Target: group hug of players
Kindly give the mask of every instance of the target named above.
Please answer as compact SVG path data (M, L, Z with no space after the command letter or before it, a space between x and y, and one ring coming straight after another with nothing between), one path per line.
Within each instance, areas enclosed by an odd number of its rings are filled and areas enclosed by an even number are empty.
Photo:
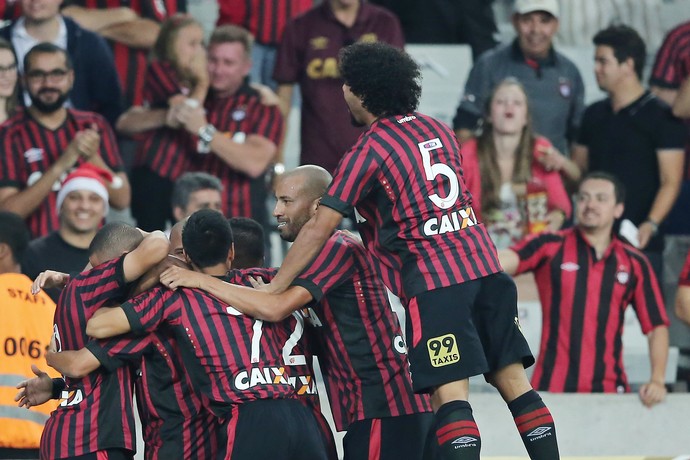
M306 459L337 459L330 429L321 415L311 359L318 354L337 430L349 430L344 444L348 458L370 458L371 450L382 449L397 458L421 458L432 418L428 396L413 393L403 336L384 287L368 263L362 243L346 232L336 232L318 257L285 294L274 295L251 288L253 281L269 282L276 270L259 268L232 269L233 252L245 249L233 246L232 228L220 213L202 209L174 227L169 239L161 232L146 234L125 224L111 223L101 229L89 248L91 269L66 282L55 314L54 350L46 355L49 364L66 376L64 386L51 380L51 393L65 399L47 422L41 441L41 458L97 458L97 452L107 451L108 458L131 458L135 446L132 389L135 385L147 459L283 458ZM291 206L295 200L306 205L294 219L286 217L278 226L284 238L291 240L330 182L330 175L322 168L305 166L285 175L276 189L277 207ZM65 275L45 272L34 285L46 287L67 281ZM206 276L194 276L188 268Z

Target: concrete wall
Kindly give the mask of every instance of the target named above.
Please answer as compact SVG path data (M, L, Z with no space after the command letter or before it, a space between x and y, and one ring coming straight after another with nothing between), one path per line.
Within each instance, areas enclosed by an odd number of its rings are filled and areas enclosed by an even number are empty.
M562 456L596 456L603 458L628 455L662 457L672 457L690 455L690 432L687 421L690 413L690 394L671 394L664 403L651 409L644 408L636 395L542 394L556 421L559 444ZM482 457L503 456L527 456L508 410L498 394L479 394L470 397L474 412L482 437Z

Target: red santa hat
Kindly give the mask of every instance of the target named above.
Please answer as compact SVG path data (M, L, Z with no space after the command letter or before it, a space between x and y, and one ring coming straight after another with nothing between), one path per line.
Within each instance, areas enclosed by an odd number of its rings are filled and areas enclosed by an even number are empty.
M102 198L105 204L105 213L107 214L109 210L108 202L109 198L106 184L113 182L113 177L111 173L90 163L84 163L67 175L57 195L56 211L59 213L63 202L66 196L71 192L77 190L83 190L95 193Z

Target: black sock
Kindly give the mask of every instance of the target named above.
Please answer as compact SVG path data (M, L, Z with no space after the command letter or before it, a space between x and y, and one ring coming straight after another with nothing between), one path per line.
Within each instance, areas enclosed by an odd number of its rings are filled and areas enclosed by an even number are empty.
M531 390L509 403L508 406L512 414L521 437L529 455L532 460L559 460L559 456L555 426L553 419L550 412L536 391Z
M468 401L451 401L441 406L435 415L435 430L437 446L437 459L442 460L479 460L480 456L481 440L478 428L472 415L472 409Z

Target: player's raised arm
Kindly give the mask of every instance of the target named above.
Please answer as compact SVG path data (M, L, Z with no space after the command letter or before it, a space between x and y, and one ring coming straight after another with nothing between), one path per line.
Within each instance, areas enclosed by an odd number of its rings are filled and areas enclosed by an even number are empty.
M169 241L165 234L161 231L155 231L145 235L143 241L125 257L123 265L124 276L126 281L130 282L137 279L164 259L166 258L169 248Z

